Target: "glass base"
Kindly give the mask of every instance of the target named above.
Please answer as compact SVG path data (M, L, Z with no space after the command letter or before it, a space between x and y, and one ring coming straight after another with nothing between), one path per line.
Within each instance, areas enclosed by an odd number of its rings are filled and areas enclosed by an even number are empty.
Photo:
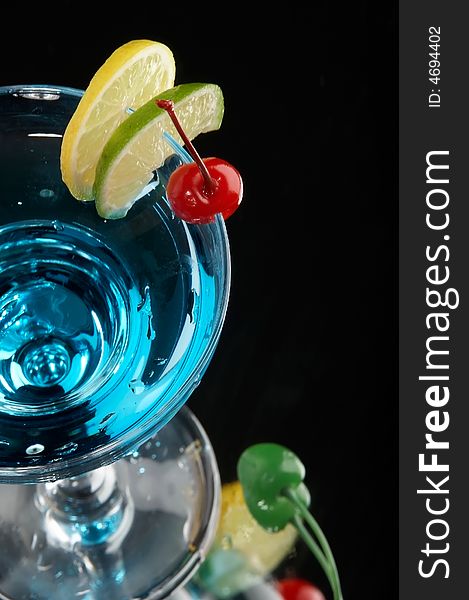
M159 432L136 451L116 463L81 476L57 482L35 485L0 485L0 600L154 600L165 597L189 580L203 560L213 540L219 514L220 482L216 459L205 432L189 409L185 407Z

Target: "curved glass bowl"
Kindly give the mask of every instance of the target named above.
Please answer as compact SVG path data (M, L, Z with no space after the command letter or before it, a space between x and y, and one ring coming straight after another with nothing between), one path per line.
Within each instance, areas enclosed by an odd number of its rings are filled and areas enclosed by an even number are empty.
M28 483L71 477L110 463L126 455L166 424L185 402L203 374L215 350L226 313L230 283L230 261L228 240L223 219L219 217L210 225L189 225L174 217L164 195L164 180L171 163L159 171L160 182L151 193L138 200L125 218L113 221L99 218L93 202L79 202L71 196L60 175L61 136L82 94L79 90L53 86L22 86L0 87L0 483Z

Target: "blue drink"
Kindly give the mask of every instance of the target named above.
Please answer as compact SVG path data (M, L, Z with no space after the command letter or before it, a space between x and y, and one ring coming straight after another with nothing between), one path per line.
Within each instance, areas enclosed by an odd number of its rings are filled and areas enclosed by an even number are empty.
M163 183L171 164L160 171L161 184L151 193L138 201L124 219L106 222L97 215L94 204L75 201L61 180L59 163L61 135L78 101L80 93L74 90L18 88L11 92L4 88L0 90L0 326L0 481L35 481L74 475L112 462L131 451L163 425L177 412L201 377L216 346L226 310L229 284L229 256L225 230L221 217L214 225L192 226L174 218L165 199Z
M159 184L151 193L138 201L124 219L106 222L97 215L94 204L75 201L61 179L59 160L62 134L81 96L76 90L26 86L0 89L0 398L0 484L0 509L0 538L9 552L0 552L0 596L7 599L32 598L43 600L162 598L189 578L203 559L215 532L220 485L215 456L203 430L188 408L179 411L205 371L217 344L226 312L230 279L229 247L222 218L203 226L188 225L174 217L165 198L164 183L178 160L170 159L159 172Z

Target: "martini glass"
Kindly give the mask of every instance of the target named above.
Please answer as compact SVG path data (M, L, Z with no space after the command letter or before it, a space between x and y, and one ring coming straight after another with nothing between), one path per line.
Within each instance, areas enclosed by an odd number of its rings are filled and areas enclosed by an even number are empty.
M62 181L59 163L61 136L83 92L56 86L22 86L0 87L0 484L0 598L18 600L115 600L163 598L188 580L202 561L212 541L217 520L220 484L215 456L203 428L184 403L199 382L216 348L227 308L230 280L229 245L222 217L207 225L189 225L173 216L165 197L163 184L178 161L174 156L158 171L156 188L138 201L123 220L102 220L91 203L76 202Z

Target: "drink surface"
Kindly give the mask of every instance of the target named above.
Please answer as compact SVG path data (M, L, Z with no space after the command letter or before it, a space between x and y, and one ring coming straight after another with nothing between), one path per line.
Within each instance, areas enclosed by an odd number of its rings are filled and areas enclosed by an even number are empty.
M219 221L213 226L189 226L172 216L161 186L137 202L124 220L106 221L99 217L93 204L74 200L61 180L59 163L61 135L80 97L75 91L26 89L0 95L0 348L0 479L36 479L73 474L106 463L129 451L169 419L188 396L204 370L216 343L226 307L229 270L225 232Z

